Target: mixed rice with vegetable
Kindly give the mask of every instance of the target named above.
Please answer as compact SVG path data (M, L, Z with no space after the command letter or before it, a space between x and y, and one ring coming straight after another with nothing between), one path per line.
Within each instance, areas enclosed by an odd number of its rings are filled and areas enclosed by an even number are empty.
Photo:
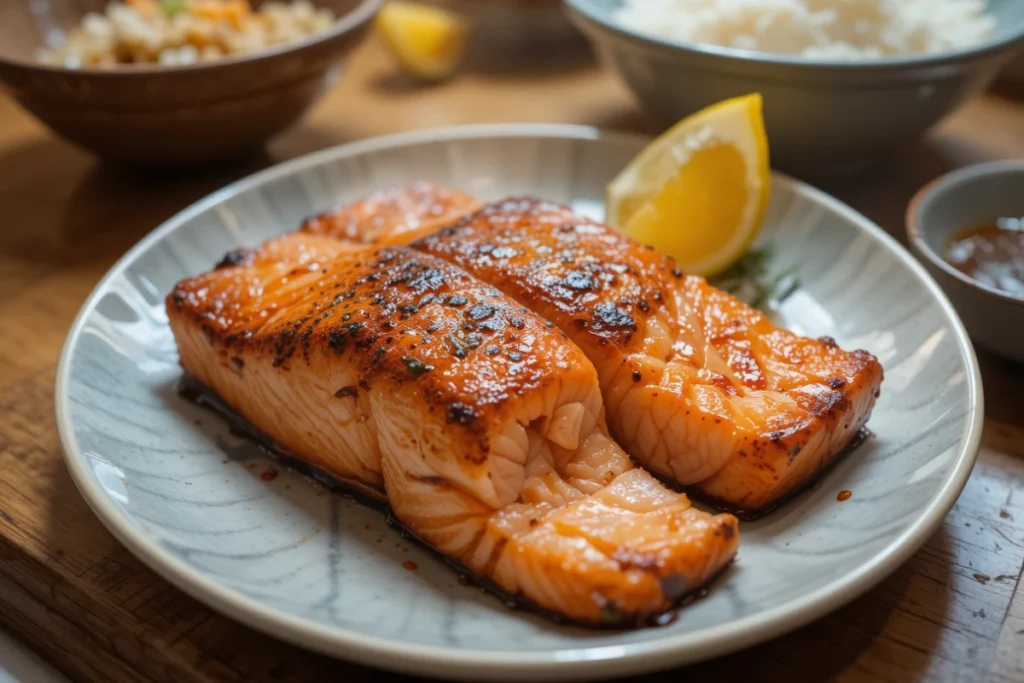
M251 53L271 46L300 40L328 29L337 19L330 9L317 8L307 0L294 0L290 3L266 2L255 11L246 0L126 0L110 3L103 14L93 13L86 15L79 26L71 30L60 44L40 51L36 58L41 63L69 68L88 67L111 67L134 64L186 65L216 60L226 56Z

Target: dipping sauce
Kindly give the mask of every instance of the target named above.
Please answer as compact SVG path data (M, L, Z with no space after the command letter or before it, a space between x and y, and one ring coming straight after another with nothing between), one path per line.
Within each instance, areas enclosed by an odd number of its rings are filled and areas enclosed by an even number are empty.
M947 262L977 282L1024 300L1024 217L1016 218L1008 217L973 227L955 235L948 243L944 255Z

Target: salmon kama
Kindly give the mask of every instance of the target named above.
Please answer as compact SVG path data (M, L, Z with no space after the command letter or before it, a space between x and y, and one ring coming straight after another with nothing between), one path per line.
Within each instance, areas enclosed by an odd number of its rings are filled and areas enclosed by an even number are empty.
M725 506L754 516L788 497L834 460L869 419L883 376L881 365L866 351L842 351L832 339L806 339L774 325L766 316L697 277L683 274L672 260L599 223L579 216L564 206L522 197L491 204L473 213L451 212L450 225L411 244L415 249L445 259L498 288L566 332L596 366L607 410L610 433L641 465ZM364 233L357 223L349 223L345 234L320 226L306 226L305 231L354 242ZM406 232L396 223L392 235ZM401 196L409 190L397 189L390 194ZM389 230L377 225L374 235Z
M184 369L281 448L341 479L383 494L399 520L424 541L507 592L575 621L590 624L636 624L672 607L681 597L705 585L731 561L738 543L737 520L729 514L712 515L692 507L686 496L672 491L634 464L608 434L596 370L580 350L562 332L501 293L441 259L400 247L350 247L336 240L299 233L273 240L256 250L231 252L213 271L178 283L165 303Z

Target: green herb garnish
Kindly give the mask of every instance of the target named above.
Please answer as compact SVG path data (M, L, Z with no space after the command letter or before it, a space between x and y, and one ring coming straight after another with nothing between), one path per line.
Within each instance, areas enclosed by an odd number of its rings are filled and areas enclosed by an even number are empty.
M406 366L413 377L418 377L434 369L433 366L424 363L416 358L407 357L402 359L402 361Z
M774 275L769 272L773 254L771 246L761 248L749 250L738 262L714 281L715 286L732 294L751 306L763 310L781 304L799 288L796 265L791 266Z
M605 625L617 625L623 621L623 613L618 608L615 603L610 602L600 607L600 622Z
M160 5L164 13L169 16L173 16L186 11L186 0L160 0Z

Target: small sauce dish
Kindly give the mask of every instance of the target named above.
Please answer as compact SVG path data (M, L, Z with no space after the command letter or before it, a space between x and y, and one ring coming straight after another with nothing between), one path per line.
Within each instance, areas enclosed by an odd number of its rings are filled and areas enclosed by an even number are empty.
M975 343L1012 360L1024 363L1024 283L1016 279L1024 273L1024 185L1024 159L981 164L954 171L923 187L910 202L906 218L908 237L911 247L953 303Z

